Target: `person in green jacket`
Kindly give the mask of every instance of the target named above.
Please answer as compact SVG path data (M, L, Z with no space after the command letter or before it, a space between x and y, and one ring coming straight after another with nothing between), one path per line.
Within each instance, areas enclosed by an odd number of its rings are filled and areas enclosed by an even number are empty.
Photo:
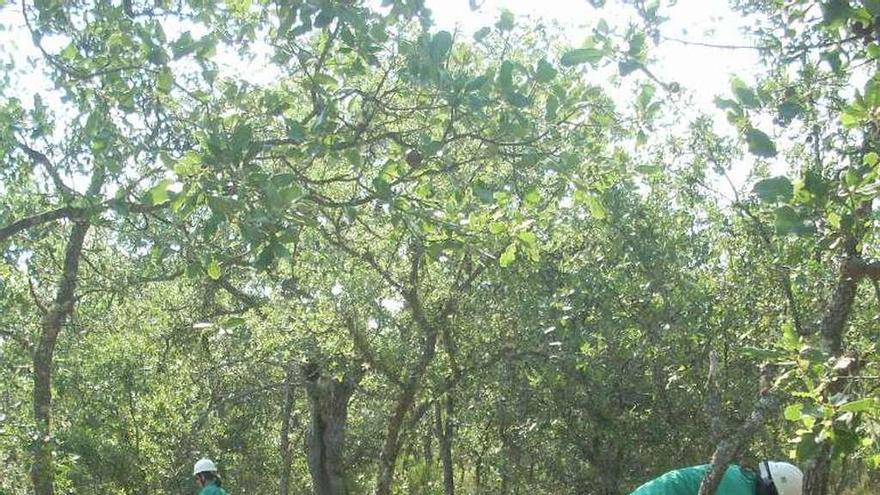
M803 475L800 469L790 463L763 461L756 472L734 465L728 467L716 491L716 495L802 495ZM629 495L696 495L709 465L701 465L670 471L642 485Z
M193 471L196 481L201 488L197 495L227 495L227 492L220 487L222 482L217 472L217 468L213 461L204 457L195 463Z

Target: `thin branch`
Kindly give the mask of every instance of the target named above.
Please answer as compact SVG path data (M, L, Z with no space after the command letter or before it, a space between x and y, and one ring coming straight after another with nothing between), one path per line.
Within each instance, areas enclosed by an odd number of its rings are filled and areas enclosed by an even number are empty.
M787 266L781 265L777 265L779 283L786 298L791 315L793 324L798 335L807 335L812 332L803 325L801 318L799 309L794 298L791 282L790 270ZM755 225L758 233L765 246L769 249L773 248L772 240L765 230L763 222L756 216L751 211L744 203L737 203L738 209L748 217Z
M688 40L665 36L662 38L667 41L676 42L688 46L695 46L707 48L731 50L755 50L759 51L764 49L764 47L752 45L726 44L721 44L697 41Z
M61 178L56 168L51 162L46 155L32 148L22 141L15 140L16 145L36 163L42 166L48 173L60 195L65 196L73 196L77 193L65 184Z
M44 316L48 311L47 307L43 304L36 292L36 288L32 279L29 277L26 279L28 280L29 292L35 304Z

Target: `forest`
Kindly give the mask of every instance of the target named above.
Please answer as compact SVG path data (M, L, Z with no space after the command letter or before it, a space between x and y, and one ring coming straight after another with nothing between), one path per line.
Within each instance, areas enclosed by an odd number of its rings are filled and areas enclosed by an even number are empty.
M731 74L708 109L694 105L688 87L662 65L666 46L690 47L667 30L675 0L583 0L592 13L576 37L553 22L499 9L475 32L437 27L433 10L446 2L481 11L477 0L0 0L0 33L19 44L0 44L0 495L196 493L192 464L205 456L217 463L226 490L233 494L622 495L670 469L713 462L754 466L762 459L788 460L804 470L804 495L869 495L880 486L880 3L876 0L730 0L729 7L744 27L737 45L717 44L692 32L689 39L720 58L745 50L759 60L750 74Z

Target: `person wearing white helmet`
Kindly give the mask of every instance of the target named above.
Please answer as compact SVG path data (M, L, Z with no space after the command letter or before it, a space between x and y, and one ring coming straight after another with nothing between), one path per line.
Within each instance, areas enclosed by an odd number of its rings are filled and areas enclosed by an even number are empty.
M201 488L198 495L226 495L227 493L221 486L222 481L217 473L217 468L213 461L206 458L202 458L195 463L193 470L193 474L198 484Z
M784 462L762 461L756 471L732 464L728 467L716 491L716 495L802 495L803 474L799 468L789 463ZM700 465L671 471L642 485L629 495L697 495L708 465Z

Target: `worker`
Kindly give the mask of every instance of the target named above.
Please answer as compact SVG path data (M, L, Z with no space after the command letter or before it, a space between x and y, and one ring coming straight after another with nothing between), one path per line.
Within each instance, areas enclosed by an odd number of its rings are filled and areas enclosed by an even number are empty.
M221 488L222 481L217 473L217 468L213 461L206 458L202 458L195 463L193 471L197 484L201 487L198 495L227 495L227 492Z
M729 465L714 495L802 495L803 474L799 468L789 463L783 462L762 461L759 466L757 472L735 465ZM697 495L701 484L709 465L700 465L671 471L642 485L629 495Z

